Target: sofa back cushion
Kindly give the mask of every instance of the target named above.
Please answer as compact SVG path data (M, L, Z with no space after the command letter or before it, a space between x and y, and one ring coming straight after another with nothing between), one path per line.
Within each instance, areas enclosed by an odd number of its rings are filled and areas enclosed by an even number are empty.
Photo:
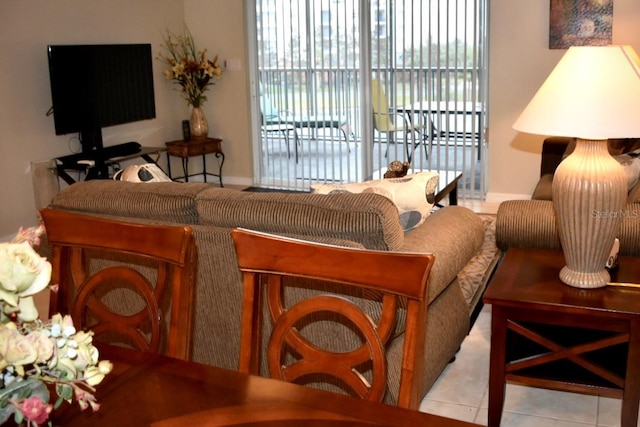
M398 250L403 244L403 230L398 218L398 212L393 202L383 196L371 193L353 194L336 194L328 195L303 193L255 192L245 192L211 187L197 194L197 208L200 224L228 228L241 227L276 234L334 238L361 243L366 249L385 250Z
M151 183L137 183L109 180L89 180L75 183L61 191L52 199L51 206L55 208L95 214L156 220L175 223L196 224L198 220L195 204L195 197L201 191L212 186L211 184L199 183L179 183L173 182Z

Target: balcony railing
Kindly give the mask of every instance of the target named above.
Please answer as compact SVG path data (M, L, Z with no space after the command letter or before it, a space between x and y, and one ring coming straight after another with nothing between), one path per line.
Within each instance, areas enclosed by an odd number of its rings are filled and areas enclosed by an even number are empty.
M390 160L401 159L405 150L397 144L391 144L391 135L374 133L373 145L364 140L361 119L360 68L330 68L298 69L290 67L259 70L260 90L260 109L263 116L272 122L286 124L293 120L298 122L307 120L309 126L299 126L295 133L298 141L295 147L290 140L287 161L295 157L294 146L299 158L289 175L278 179L301 179L309 183L317 180L340 181L355 181L361 179L360 150L373 150L374 171L386 167ZM398 68L392 69L373 69L373 75L382 81L392 108L402 109L422 101L431 103L430 112L405 110L413 122L423 125L435 148L430 158L425 144L418 147L413 163L415 169L448 170L461 170L464 174L460 190L462 196L473 197L482 194L483 180L481 167L484 139L482 130L485 111L479 95L481 76L480 70L475 68ZM331 124L348 122L348 144L343 144L344 128L328 126L312 126L316 120ZM338 170L337 174L330 171L305 176L314 168ZM268 175L282 173L282 168L269 167ZM284 138L284 133L270 138ZM272 167L274 159L266 160ZM321 150L326 156L319 158Z

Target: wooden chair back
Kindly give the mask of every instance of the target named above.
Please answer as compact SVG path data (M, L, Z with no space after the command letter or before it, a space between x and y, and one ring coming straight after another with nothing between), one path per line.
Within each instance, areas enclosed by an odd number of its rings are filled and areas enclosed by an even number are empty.
M191 227L138 224L44 208L41 213L46 230L46 236L52 250L52 290L50 300L50 313L70 314L77 329L92 329L97 341L137 348L144 351L159 353L186 360L190 360L197 263L197 251Z
M431 254L398 253L356 249L314 243L240 229L233 229L232 234L244 285L239 371L252 374L260 374L262 315L262 286L266 286L266 298L273 325L266 356L270 376L290 382L303 382L305 376L321 374L338 379L354 395L367 400L382 401L387 388L387 364L385 347L395 330L400 297L406 299L406 319L398 406L415 409L420 405L427 315L427 280L435 257ZM304 299L287 308L283 297L283 277L306 278L374 291L382 295L382 311L377 324L354 303L340 295L323 294ZM335 352L321 348L307 340L300 332L302 325L320 313L330 313L343 319L359 334L363 342L360 347L346 352ZM358 369L370 369L370 382ZM293 363L283 359L297 355Z

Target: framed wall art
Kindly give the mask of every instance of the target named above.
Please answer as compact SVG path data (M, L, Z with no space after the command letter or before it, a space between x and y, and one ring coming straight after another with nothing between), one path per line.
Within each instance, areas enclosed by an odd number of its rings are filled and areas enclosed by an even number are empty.
M572 46L590 46L609 45L612 41L613 0L550 0L550 16L549 49L566 49Z

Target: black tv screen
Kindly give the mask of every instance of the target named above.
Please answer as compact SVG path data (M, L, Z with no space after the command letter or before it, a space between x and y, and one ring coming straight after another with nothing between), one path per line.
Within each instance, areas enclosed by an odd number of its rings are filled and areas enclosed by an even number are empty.
M112 44L110 45L48 45L48 58L55 130L57 135L79 132L84 152L102 149L102 141L101 128L126 123L155 118L155 105L153 79L151 44Z

